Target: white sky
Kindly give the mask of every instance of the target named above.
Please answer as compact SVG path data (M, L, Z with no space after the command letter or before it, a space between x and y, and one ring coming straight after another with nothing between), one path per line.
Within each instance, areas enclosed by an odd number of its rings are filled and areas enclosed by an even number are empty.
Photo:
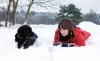
M71 3L73 3L77 8L81 9L81 12L85 14L85 13L89 13L91 9L95 12L98 13L100 13L100 7L99 9L100 4L100 0L58 0L61 2L59 4L63 5L67 5ZM56 8L57 9L52 9L48 11L54 12L58 12L60 10ZM43 9L42 9L43 12L47 10ZM37 10L35 11L39 11L41 10ZM58 7L58 6L57 5L57 7Z
M82 47L68 47L70 48L57 46L52 46L54 35L55 30L57 29L57 25L29 25L33 28L32 29L39 37L34 45L25 50L26 49L17 49L17 44L14 39L16 38L14 37L16 32L17 32L17 29L22 25L17 25L10 27L6 28L4 27L0 27L0 61L100 61L100 25L97 25L90 22L83 22L78 25L82 30L85 30L91 33L91 35L86 41L86 46Z
M61 4L61 5L68 5L68 4L73 3L77 8L81 9L81 11L82 13L89 13L91 9L97 13L100 13L100 9L99 6L100 6L100 0L55 0L53 3L56 2L57 4ZM48 9L48 10L45 9L44 8L41 8L36 6L35 8L31 8L31 10L34 10L38 12L42 11L43 12L49 11L49 12L58 12L59 11L59 5L53 5L52 7L55 7L55 9ZM23 5L27 3L25 0L21 0L20 4ZM1 3L0 6L6 7L7 4ZM24 8L24 10L27 10L27 8ZM34 7L35 5L33 5ZM19 10L19 8L18 9ZM37 0L38 1L38 0ZM55 6L56 6L56 7Z
M71 3L75 4L75 6L82 9L81 11L84 13L90 12L91 9L97 13L100 13L100 7L99 9L100 4L100 0L61 0L61 3L66 5Z

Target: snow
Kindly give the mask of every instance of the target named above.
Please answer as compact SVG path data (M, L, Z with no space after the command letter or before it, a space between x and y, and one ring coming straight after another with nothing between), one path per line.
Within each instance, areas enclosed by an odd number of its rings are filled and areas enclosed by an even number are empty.
M100 35L99 33L100 29L100 25L97 25L93 23L89 22L81 22L78 26L83 30L89 31L91 34L91 35L86 41L86 46L80 47L68 47L52 46L52 45L55 31L58 25L57 24L55 25L34 25L36 24L30 25L32 28L32 29L39 37L33 46L32 46L27 49L21 49L23 48L19 49L17 48L17 44L14 39L15 34L17 31L17 29L22 25L18 25L18 24L14 26L5 28L6 27L0 27L0 61L100 61L100 37L99 39Z

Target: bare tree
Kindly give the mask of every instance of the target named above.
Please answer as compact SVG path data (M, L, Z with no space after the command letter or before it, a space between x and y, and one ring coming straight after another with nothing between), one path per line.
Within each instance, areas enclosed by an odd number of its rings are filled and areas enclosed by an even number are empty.
M18 3L19 0L9 0L9 2L7 8L6 18L5 27L7 27L8 21L11 20L13 26L15 23L16 19L15 18L15 14L17 9ZM9 19L9 17L10 15L9 15L11 7L12 6L13 6L12 14L11 15L12 15L11 18L13 19ZM11 4L12 4L12 5L11 6Z
M21 7L23 9L22 7L25 7L26 6L28 9L26 11L25 21L24 24L27 24L28 21L28 18L31 8L33 8L33 4L42 7L42 8L45 8L49 10L47 7L49 7L49 8L54 8L54 6L57 6L55 2L55 5L54 5L55 0L24 0L25 1L29 2L28 4L25 3L25 4L22 2L21 3L25 5L21 6L18 4L19 0L9 0L9 1L7 0L9 2L7 6L7 12L6 12L6 21L5 21L5 27L7 27L7 25L9 20L9 13L11 8L13 8L13 10L12 10L12 16L11 16L12 18L11 21L12 21L12 25L14 25L16 23L16 16L15 15L16 15L17 8L18 6ZM21 1L21 0L20 0ZM23 1L23 0L22 0ZM26 4L26 5L25 4ZM12 6L12 7L11 6Z
M29 0L28 8L26 13L25 20L24 24L27 24L28 20L28 16L31 8L33 4L37 4L36 5L41 7L44 8L48 9L49 11L48 6L50 8L54 8L54 3L53 5L54 1L55 0L36 0L38 1L34 0Z

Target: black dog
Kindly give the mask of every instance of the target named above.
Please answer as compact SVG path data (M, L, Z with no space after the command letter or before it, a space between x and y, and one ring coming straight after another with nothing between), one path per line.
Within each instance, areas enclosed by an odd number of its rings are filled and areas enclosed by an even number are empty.
M28 25L22 25L22 26L18 28L17 33L15 35L15 41L17 42L17 46L20 50L21 47L24 47L24 49L29 48L27 47L32 46L38 37L32 30L32 28Z

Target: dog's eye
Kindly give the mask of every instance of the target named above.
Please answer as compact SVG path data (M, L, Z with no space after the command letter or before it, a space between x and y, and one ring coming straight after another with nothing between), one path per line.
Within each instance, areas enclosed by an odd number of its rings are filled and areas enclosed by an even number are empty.
M29 32L29 30L26 31Z
M28 28L27 30L28 32L31 31L31 28Z

